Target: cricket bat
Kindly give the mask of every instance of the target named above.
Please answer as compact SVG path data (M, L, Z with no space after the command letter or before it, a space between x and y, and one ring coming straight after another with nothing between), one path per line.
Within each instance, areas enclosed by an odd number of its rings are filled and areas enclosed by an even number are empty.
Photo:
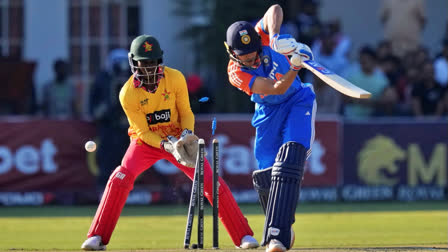
M341 93L351 97L362 99L367 99L371 97L371 93L365 90L358 87L352 83L338 75L329 70L320 64L312 60L307 60L302 62L302 66L309 70L327 84Z

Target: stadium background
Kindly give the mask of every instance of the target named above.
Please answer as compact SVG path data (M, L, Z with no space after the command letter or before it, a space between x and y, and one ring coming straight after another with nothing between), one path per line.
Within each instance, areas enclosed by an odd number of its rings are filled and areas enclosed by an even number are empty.
M251 182L251 171L256 168L252 147L254 131L250 125L250 116L253 106L242 93L228 85L225 73L226 55L222 44L226 27L237 19L253 20L261 16L270 4L280 3L285 10L285 18L292 17L300 10L301 1L203 1L145 1L27 0L1 0L0 4L2 68L1 75L4 83L0 88L1 115L0 126L0 205L53 205L96 204L101 191L96 184L97 167L95 153L86 153L83 147L85 142L91 139L97 140L98 130L89 113L89 95L91 83L98 72L105 68L109 51L115 48L126 48L134 37L143 33L156 35L165 51L165 64L182 71L186 76L199 75L212 101L207 104L196 105L197 119L196 132L210 144L212 118L217 117L218 125L215 137L221 141L221 174L230 186L239 202L256 202L257 198ZM318 115L316 140L305 178L301 201L382 201L447 200L447 165L448 122L446 116L422 118L408 117L375 117L352 121L338 114L332 115ZM352 41L350 59L356 60L356 51L365 44L376 45L384 38L378 15L381 1L323 0L319 2L319 17L322 21L338 18L341 22L344 33L349 35ZM128 204L186 203L192 184L170 164L160 162L140 177L128 200ZM46 81L53 79L53 62L58 59L68 60L70 67L70 77L77 88L79 113L76 117L58 118L46 117L39 109ZM440 50L447 23L448 1L434 0L425 3L427 20L421 42L434 58Z

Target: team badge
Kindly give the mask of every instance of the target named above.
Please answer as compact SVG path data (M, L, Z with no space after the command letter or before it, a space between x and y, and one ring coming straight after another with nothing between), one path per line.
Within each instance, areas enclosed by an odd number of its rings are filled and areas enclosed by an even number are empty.
M146 40L145 43L143 45L144 49L145 47L145 52L150 51L152 51L152 48L153 44L149 44Z
M249 35L246 34L242 36L241 39L242 43L247 45L248 44L250 43L251 39Z
M268 65L270 61L270 59L268 55L266 55L262 57L262 61L264 65Z
M168 100L170 97L169 96L171 92L168 92L165 88L165 92L162 93L163 98L164 96L164 101Z

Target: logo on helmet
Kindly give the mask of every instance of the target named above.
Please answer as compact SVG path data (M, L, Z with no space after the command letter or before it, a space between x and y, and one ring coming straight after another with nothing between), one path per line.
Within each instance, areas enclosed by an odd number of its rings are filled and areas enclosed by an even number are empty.
M146 40L145 43L143 45L144 49L145 47L145 52L152 51L152 48L153 44L149 44Z
M241 39L242 43L247 45L248 44L250 43L251 39L249 35L246 34L242 36Z

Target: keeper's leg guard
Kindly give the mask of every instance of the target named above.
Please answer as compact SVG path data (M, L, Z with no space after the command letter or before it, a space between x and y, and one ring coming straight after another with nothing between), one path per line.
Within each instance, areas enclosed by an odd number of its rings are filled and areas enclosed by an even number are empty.
M119 165L112 174L109 179L102 197L101 201L87 235L87 237L91 237L97 235L101 236L103 244L107 245L123 208L129 193L132 190L135 177L129 170Z
M264 245L272 239L278 239L288 250L291 246L291 225L293 224L296 207L298 201L301 181L303 177L304 167L304 163L306 159L306 148L301 144L294 142L287 142L281 146L278 153L274 164L272 168L272 172L270 192L266 212L266 217L263 235L262 245Z
M260 170L258 170L254 171L252 175L254 187L256 190L258 194L260 203L262 207L264 214L266 214L266 210L269 197L269 193L271 184L271 179L272 167L271 167Z

